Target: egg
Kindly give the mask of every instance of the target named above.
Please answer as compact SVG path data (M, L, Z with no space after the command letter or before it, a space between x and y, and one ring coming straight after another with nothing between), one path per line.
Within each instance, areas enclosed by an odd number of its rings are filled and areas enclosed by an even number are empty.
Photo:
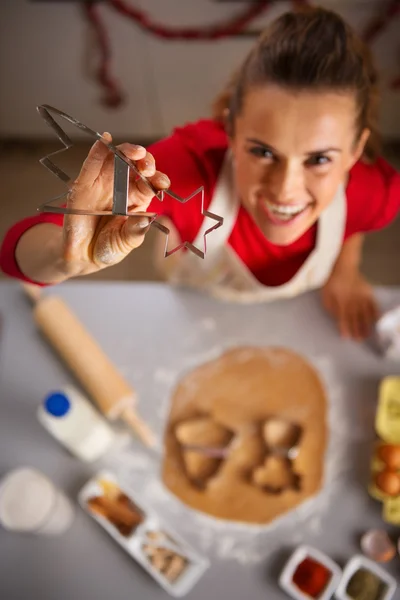
M390 496L396 496L400 494L400 475L393 471L387 469L379 473L376 477L376 484L379 489L384 493Z
M392 470L400 470L400 446L396 445L392 445L386 444L388 445L383 445L379 447L377 454L378 458L387 465L388 468Z
M380 530L370 530L363 535L361 541L361 548L364 554L374 561L383 563L392 560L396 554L396 549L390 538L386 531Z

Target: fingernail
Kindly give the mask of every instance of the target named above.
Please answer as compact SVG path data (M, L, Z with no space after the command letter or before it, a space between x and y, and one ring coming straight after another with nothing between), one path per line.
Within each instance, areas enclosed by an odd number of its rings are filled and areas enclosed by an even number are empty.
M159 176L159 183L168 187L171 185L170 179L165 175L163 174Z
M104 132L103 135L103 137L107 138L107 140L111 141L112 139L112 137L110 133L108 132Z
M141 229L143 229L147 227L149 225L150 221L149 219L144 217L145 218L141 218L137 223L137 227Z
M144 175L149 175L147 176L153 175L155 171L154 166L154 165L150 160L145 158L146 159L142 159L140 167L140 172Z
M138 235L138 230L144 230L149 226L150 222L150 220L146 217L142 217L138 219L134 218L129 218L125 224L125 228L126 228L129 235Z

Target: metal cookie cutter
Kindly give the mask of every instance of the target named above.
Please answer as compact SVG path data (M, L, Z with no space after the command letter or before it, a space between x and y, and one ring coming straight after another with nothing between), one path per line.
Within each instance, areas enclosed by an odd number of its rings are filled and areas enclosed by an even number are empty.
M55 155L65 151L72 147L73 143L69 137L56 121L50 113L52 113L74 125L94 139L102 142L114 155L114 185L112 209L107 211L92 211L60 206L53 204L67 197L70 190L39 206L38 211L43 212L94 216L115 215L131 217L140 217L147 216L150 220L150 224L158 228L166 237L164 257L168 257L182 248L186 248L201 258L205 259L206 249L206 235L223 225L223 218L209 211L204 208L204 187L202 186L184 199L170 190L157 190L148 179L139 170L135 162L128 157L99 133L88 127L69 115L49 105L45 104L37 107L39 114L54 131L64 147L40 159L40 163L66 184L71 184L73 181L71 177L57 166L50 158ZM169 229L157 221L157 213L147 212L137 212L129 209L128 195L129 185L129 172L130 168L144 182L159 200L163 201L166 195L183 204L189 201L197 194L201 194L201 214L212 219L217 222L205 231L203 238L203 251L187 240L170 250L168 250Z

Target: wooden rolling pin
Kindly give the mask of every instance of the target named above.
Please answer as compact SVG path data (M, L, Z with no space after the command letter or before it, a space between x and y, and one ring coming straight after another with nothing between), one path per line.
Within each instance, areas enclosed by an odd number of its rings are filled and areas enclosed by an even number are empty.
M56 296L41 296L40 288L27 284L23 284L24 290L33 302L33 314L35 322L39 329L49 342L105 416L110 420L123 419L147 446L153 447L156 442L154 434L135 412L134 405L136 398L136 393L118 371L96 342L68 307L62 299Z

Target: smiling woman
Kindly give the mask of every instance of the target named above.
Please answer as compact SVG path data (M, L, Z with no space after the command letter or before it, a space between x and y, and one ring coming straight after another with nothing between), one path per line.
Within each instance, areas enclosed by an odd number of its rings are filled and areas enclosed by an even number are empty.
M229 127L236 166L236 183L242 201L268 240L281 246L293 243L315 223L321 213L333 200L340 184L346 183L347 175L362 155L375 158L379 142L376 130L377 112L377 76L368 50L349 27L337 17L327 11L310 9L300 14L289 13L271 24L265 31L235 76L228 89L216 103L216 118L225 119Z
M272 243L283 246L291 244L301 237L316 221L322 212L332 201L338 189L361 154L368 134L367 130L363 131L360 139L356 139L355 121L358 110L353 92L339 93L333 92L293 91L271 84L248 92L240 114L236 118L232 147L236 168L236 181L238 192L245 207L252 216L265 237Z
M378 314L371 288L359 272L363 234L387 226L397 215L400 202L400 175L379 155L377 74L366 46L336 13L320 8L307 8L283 14L268 26L214 104L212 118L178 127L170 136L145 150L126 143L120 147L151 179L157 190L170 185L162 173L169 175L176 193L185 197L200 186L205 187L204 208L224 217L224 225L209 237L205 261L183 251L161 262L167 281L204 290L219 298L236 302L265 302L289 297L314 289L321 289L324 306L337 319L342 334L360 338L368 335ZM46 214L23 220L8 231L0 256L2 269L12 276L44 285L112 266L143 242L147 229L121 217L93 220L82 217L67 218ZM183 206L168 199L162 202L140 189L132 178L130 189L130 206L161 214L175 244L186 240L201 247L208 224L195 200ZM94 145L70 194L76 207L111 205L113 177L112 162L107 150Z

